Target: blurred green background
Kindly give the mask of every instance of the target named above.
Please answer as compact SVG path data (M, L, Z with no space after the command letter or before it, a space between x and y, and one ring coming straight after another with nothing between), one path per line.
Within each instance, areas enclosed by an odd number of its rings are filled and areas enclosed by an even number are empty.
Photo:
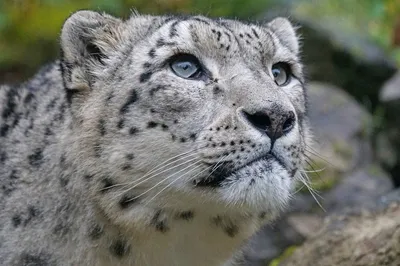
M38 66L57 57L58 51L57 37L63 22L73 11L81 9L90 9L109 12L114 15L122 17L128 17L132 9L136 9L141 13L159 14L164 13L186 13L205 14L211 16L226 16L247 19L253 19L261 17L266 12L279 6L287 5L290 1L298 13L314 17L335 17L335 23L339 23L344 27L353 28L369 37L381 47L400 64L400 51L392 43L392 37L396 20L396 14L400 14L400 0L366 0L358 1L336 0L307 1L247 0L221 0L217 1L205 0L57 0L1 0L0 5L0 80L7 81L22 78L32 74Z

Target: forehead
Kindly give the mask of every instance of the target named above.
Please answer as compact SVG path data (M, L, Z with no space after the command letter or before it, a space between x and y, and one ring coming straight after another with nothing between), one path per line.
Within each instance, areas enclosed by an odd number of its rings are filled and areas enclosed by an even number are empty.
M153 46L157 49L164 47L179 52L193 53L197 56L202 57L206 56L221 61L243 59L254 63L272 59L278 52L276 38L273 33L268 27L234 20L220 19L212 19L200 16L182 18L176 17L164 18L160 17L160 24L148 37L151 46Z

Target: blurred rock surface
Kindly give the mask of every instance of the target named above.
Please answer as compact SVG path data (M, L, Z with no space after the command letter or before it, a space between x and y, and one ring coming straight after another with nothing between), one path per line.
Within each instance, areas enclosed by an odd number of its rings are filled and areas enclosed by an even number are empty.
M400 190L397 190L381 198L368 207L358 208L339 214L334 215L326 219L322 228L318 233L307 241L301 246L295 249L293 254L282 260L279 264L281 266L306 266L310 265L321 266L375 266L379 265L396 266L400 265Z

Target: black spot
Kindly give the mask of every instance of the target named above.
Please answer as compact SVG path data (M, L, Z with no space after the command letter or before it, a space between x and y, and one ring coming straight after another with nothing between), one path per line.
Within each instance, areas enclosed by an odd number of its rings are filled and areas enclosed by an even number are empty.
M176 36L178 36L176 27L179 22L180 24L180 21L176 21L172 23L170 27L170 35L169 33L170 38L172 38Z
M128 254L130 249L130 247L126 242L121 240L117 240L110 246L110 250L113 255L119 258L121 258Z
M10 125L5 124L1 126L0 129L0 137L6 137L10 127L8 126Z
M50 136L54 134L52 130L48 127L47 126L44 133L46 136Z
M91 175L87 174L89 175L84 175L84 179L87 180L91 180L93 177L93 175Z
M149 92L150 96L153 96L157 91L161 90L165 90L166 87L162 85L159 85L153 88L151 88Z
M144 63L143 66L144 68L148 68L151 67L151 64L148 62Z
M11 89L7 92L6 99L7 97L7 102L5 108L3 109L2 116L4 119L4 120L8 118L14 111L16 107L16 103L14 99L17 94L17 90L13 88L9 88Z
M133 127L129 129L129 134L132 135L136 134L138 131L138 129L134 127Z
M103 228L97 224L96 224L91 228L90 228L89 232L88 236L89 234L90 239L95 240L99 239L102 235L104 232Z
M114 182L109 178L103 178L102 181L102 185L101 192L103 193L111 189L114 184Z
M179 219L185 220L187 221L192 220L194 216L194 212L192 211L183 211L185 212L181 212L177 214L176 218Z
M255 30L256 29L252 29L252 31L254 35L258 40L259 38L259 36Z
M256 179L252 178L249 184L251 186L255 184L255 180Z
M153 73L151 72L146 72L141 74L139 79L140 83L143 83L148 81L151 77Z
M20 178L19 177L16 173L18 172L16 170L12 170L12 171L9 177L12 181L13 180Z
M7 159L7 155L6 152L0 152L0 163L4 163Z
M160 220L161 212L161 210L158 210L153 217L151 221L151 224L155 227L157 231L159 231L163 233L167 232L170 229L167 226L165 221L164 220Z
M260 219L264 219L266 216L266 212L264 211L260 213L259 216Z
M63 236L67 235L70 229L68 224L66 222L61 220L60 222L56 224L56 225L53 229L53 233L59 236Z
M171 133L171 137L172 141L175 141L176 140L176 136L172 134Z
M105 123L104 119L100 119L98 125L98 129L102 137L103 136L106 134Z
M161 125L162 129L162 130L167 131L169 127L167 125L163 124Z
M148 121L147 128L153 128L157 127L158 124L156 122L152 121L150 121L149 123Z
M28 160L30 165L36 167L40 166L42 164L43 156L43 150L39 148L35 149L34 153L28 156Z
M223 142L219 145L222 147L226 146L226 144L227 143Z
M33 95L30 91L26 96L24 100L24 105L25 105L29 104L32 100L33 98L34 100L34 93Z
M221 32L219 30L217 33L217 41L220 41L221 36Z
M157 40L156 45L158 48L164 46L166 43L164 39L162 38L161 38Z
M59 98L55 98L53 99L52 99L48 105L46 107L46 112L48 112L52 110L55 106L57 101L58 101Z
M149 51L148 55L152 58L156 57L155 56L155 49L153 48Z
M28 210L26 219L23 221L23 225L25 226L29 223L35 218L39 215L39 210L35 207L31 205L29 207L28 205Z
M230 237L234 237L236 236L238 232L238 228L237 226L233 224L231 224L227 225L224 229L225 233Z
M132 160L134 158L134 154L130 153L131 154L127 154L126 157L128 160Z
M110 102L111 100L114 96L113 91L111 91L107 97L106 100L106 102Z
M136 90L132 90L130 93L130 94L127 101L126 102L121 108L120 111L121 114L123 114L127 112L129 108L129 106L138 100L138 96Z
M189 136L190 139L194 141L195 139L196 141L196 135L197 134L193 133Z
M132 169L130 168L132 167L128 164L126 164L122 166L122 170L124 171Z
M12 223L14 227L17 227L21 224L22 220L20 216L18 215L14 215L12 218Z
M241 38L245 37L244 36L244 35L240 33L239 36Z
M92 148L94 149L94 153L95 157L100 158L103 150L100 143L98 143Z
M132 205L133 204L138 201L138 198L137 198L133 196L129 196L125 195L120 199L119 204L119 206L123 209L125 209Z
M182 137L180 138L180 142L184 143L185 141L186 143L186 138Z
M50 256L48 254L40 253L39 252L34 254L26 253L22 253L20 257L20 261L19 261L18 265L25 266L46 266L50 265L49 258L50 260Z
M61 187L66 187L64 186L68 185L69 181L69 178L67 177L60 177L60 183Z
M213 91L214 94L218 94L221 90L219 86L215 85L217 86L214 86Z
M124 123L125 123L124 119L120 119L117 125L118 128L121 129L124 127Z

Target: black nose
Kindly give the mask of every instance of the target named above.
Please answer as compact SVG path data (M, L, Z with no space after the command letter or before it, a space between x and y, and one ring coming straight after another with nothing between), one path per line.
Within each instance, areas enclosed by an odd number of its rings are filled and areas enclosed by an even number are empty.
M292 130L295 124L296 120L294 113L291 111L272 110L270 111L255 112L253 115L243 110L243 113L247 120L251 123L253 127L267 134L272 141L274 141Z

